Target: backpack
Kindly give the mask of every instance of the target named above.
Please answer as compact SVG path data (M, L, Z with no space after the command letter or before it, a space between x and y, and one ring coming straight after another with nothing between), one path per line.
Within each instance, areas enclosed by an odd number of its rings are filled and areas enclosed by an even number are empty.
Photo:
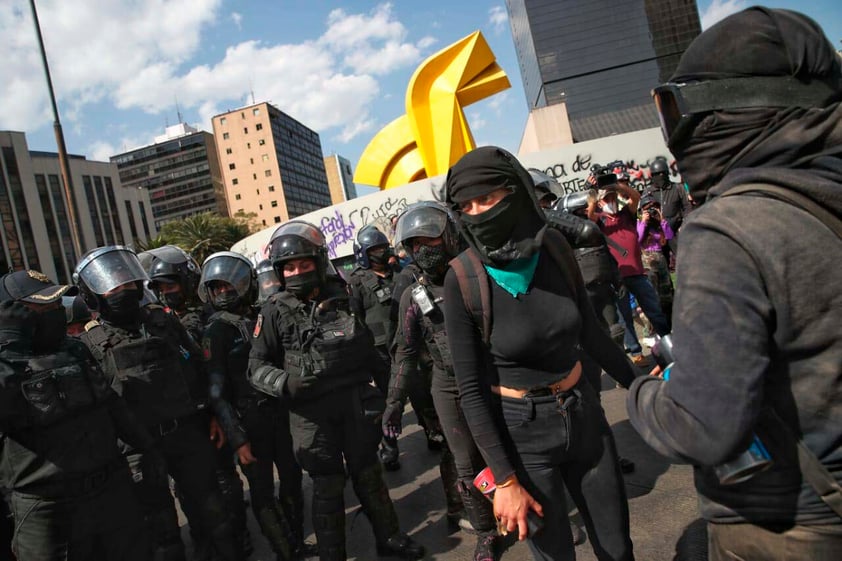
M472 316L486 347L490 346L491 328L492 324L490 295L491 289L488 275L475 249L468 248L450 262L450 266L454 270L466 308ZM561 271L562 275L578 306L580 305L580 290L584 288L581 275L571 247L562 233L551 227L547 227L542 238L541 247L545 249Z

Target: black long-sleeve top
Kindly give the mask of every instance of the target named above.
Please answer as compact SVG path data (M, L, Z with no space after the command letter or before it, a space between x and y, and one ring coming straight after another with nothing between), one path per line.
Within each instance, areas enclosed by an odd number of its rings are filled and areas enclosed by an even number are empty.
M578 345L595 358L606 371L625 386L629 385L635 376L634 367L600 325L590 304L578 268L573 276L577 285L574 296L561 270L552 258L546 248L542 248L536 270L528 292L515 298L491 280L492 327L489 348L485 347L473 316L467 309L454 271L450 269L445 280L445 323L463 410L476 443L497 480L501 481L514 473L513 462L504 446L501 431L506 429L495 424L494 406L489 398L489 386L496 385L524 389L548 385L563 378L576 363Z

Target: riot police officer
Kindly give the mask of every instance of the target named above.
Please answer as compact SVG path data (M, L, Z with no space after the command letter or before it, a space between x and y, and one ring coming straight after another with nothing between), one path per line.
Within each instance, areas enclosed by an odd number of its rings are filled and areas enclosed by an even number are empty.
M9 490L10 507L15 516L14 553L20 561L111 559L147 560L150 551L142 523L141 512L133 494L129 468L118 447L118 438L148 452L145 476L165 481L166 476L159 453L154 452L154 440L127 408L125 403L111 388L87 348L80 341L66 337L62 295L73 295L75 287L57 286L40 272L29 270L7 274L0 278L0 429L2 433L0 486Z
M372 368L379 364L372 335L360 318L351 313L347 291L342 280L330 273L325 238L315 226L297 219L280 226L273 234L270 243L270 255L284 289L267 300L257 319L249 362L250 381L258 389L289 403L291 428L297 460L313 479L313 521L320 559L324 561L345 560L344 488L346 468L362 507L372 524L379 554L414 559L422 557L425 549L400 531L397 516L386 486L376 452L381 433L380 422L385 404L382 393L371 384Z
M265 259L257 264L255 270L257 281L257 298L255 304L258 310L260 309L269 297L279 291L281 284L270 259Z
M220 558L227 560L242 560L241 549L235 538L233 526L225 509L216 479L216 454L209 437L209 417L206 412L207 390L199 348L176 318L157 305L141 307L142 283L148 279L133 251L123 246L108 246L89 251L75 268L74 278L90 308L99 312L99 319L88 324L82 340L100 363L107 377L156 439L166 459L169 473L196 511L193 522L202 528ZM184 559L184 552L168 485L140 477L135 470L143 455L130 448L127 452L130 465L135 471L136 491L146 514L158 560Z
M371 224L361 228L353 245L357 266L349 275L350 303L352 311L364 320L374 337L375 347L380 358L387 366L390 362L389 347L391 340L388 335L394 332L391 322L390 313L395 280L399 271L390 262L394 255L387 236ZM394 471L400 468L398 443L396 438L384 436L379 453L380 459L386 471ZM375 383L384 395L388 388L388 367L381 369L386 375L374 378Z
M197 296L201 270L194 258L181 248L173 245L168 245L138 254L138 258L149 276L148 287L169 312L177 317L197 345L201 344L207 316ZM217 446L217 480L227 509L233 517L236 533L241 539L244 552L249 555L253 549L246 523L246 506L242 481L236 470L231 449L224 441L218 418L214 417L211 422L211 435ZM190 533L194 544L193 561L209 561L213 545L195 524L190 524ZM196 520L198 507L193 505L176 486L176 494L189 520Z
M496 559L498 554L495 550L496 524L491 503L472 485L473 479L485 466L459 405L459 394L447 341L442 306L444 295L443 283L449 260L459 254L459 237L456 221L452 214L439 203L424 201L410 206L398 217L395 240L402 245L423 273L414 284L404 290L401 299L394 345L394 358L386 410L383 417L384 433L394 435L401 432L401 418L409 387L417 383L419 357L425 348L433 361L432 394L436 410L447 444L443 451L440 469L448 504L448 518L458 523L463 507L473 530L479 534L473 559L482 560Z
M309 553L303 541L303 501L301 488L302 472L293 455L288 412L278 399L257 391L249 384L247 375L248 359L255 323L252 305L258 291L257 282L249 261L242 255L228 251L211 254L204 262L199 287L199 298L216 310L205 329L202 346L210 383L211 405L226 435L227 443L235 452L242 470L249 482L252 509L263 533L279 560L286 561L294 555ZM279 500L275 500L273 467L277 467L280 483Z

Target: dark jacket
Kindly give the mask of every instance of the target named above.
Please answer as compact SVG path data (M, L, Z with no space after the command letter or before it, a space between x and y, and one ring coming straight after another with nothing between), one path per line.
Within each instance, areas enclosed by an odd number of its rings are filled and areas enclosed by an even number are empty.
M628 396L630 420L648 443L664 455L699 466L695 473L704 518L716 522L832 524L842 527L842 520L825 505L801 476L793 443L759 420L762 409L772 407L820 459L838 481L842 481L842 293L839 289L838 263L842 262L842 242L812 215L784 202L756 196L743 195L709 200L684 224L674 319L675 364L668 382L649 377L636 380ZM838 159L821 172L771 167L733 170L709 193L712 198L736 185L763 182L788 188L811 197L842 217L842 186L837 179L842 168ZM762 435L774 459L772 469L736 486L721 486L709 467L720 464L746 448L754 432Z
M674 233L677 233L684 221L693 209L688 197L682 185L669 182L662 189L652 185L646 188L644 195L652 196L660 204L662 216L667 220Z

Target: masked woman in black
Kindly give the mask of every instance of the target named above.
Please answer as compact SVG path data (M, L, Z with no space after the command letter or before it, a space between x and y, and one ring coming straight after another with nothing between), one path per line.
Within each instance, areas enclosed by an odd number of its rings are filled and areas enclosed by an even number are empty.
M455 259L445 281L445 323L464 412L476 443L497 481L493 508L504 532L517 531L519 539L528 539L535 560L566 560L575 558L564 493L565 485L579 508L598 560L633 560L627 500L611 431L594 390L582 376L578 358L580 346L626 387L636 375L634 367L600 325L591 306L572 252L561 234L547 226L534 194L530 175L512 155L498 147L483 147L467 154L447 173L446 200L460 217L464 236L471 247ZM544 528L527 536L527 515L530 508L543 518Z

